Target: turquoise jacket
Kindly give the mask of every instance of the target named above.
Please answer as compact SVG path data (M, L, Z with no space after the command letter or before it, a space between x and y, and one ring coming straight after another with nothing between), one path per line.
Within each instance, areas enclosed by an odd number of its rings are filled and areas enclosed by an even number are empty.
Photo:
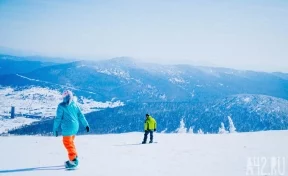
M73 101L68 105L64 103L63 102L59 104L57 109L56 116L54 120L53 130L54 136L56 133L56 131L58 131L60 125L61 125L62 133L63 136L71 136L76 135L79 129L79 121L81 122L84 127L89 126L87 121L80 109L74 101Z

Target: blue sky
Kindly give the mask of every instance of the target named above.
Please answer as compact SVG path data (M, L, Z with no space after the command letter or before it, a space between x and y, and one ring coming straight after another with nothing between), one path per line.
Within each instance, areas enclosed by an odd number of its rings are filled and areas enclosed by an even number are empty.
M0 46L38 54L45 56L68 57L87 59L106 59L114 57L127 56L144 61L165 64L182 64L182 63L256 70L267 71L281 71L288 72L288 1L284 0L204 0L147 0L143 1L137 0L32 0L0 0Z

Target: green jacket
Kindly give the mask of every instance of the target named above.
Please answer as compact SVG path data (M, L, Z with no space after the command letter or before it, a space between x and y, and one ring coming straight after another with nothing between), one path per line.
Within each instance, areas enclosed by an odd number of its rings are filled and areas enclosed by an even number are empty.
M82 113L80 109L75 102L72 101L69 105L65 105L64 103L60 103L58 106L56 116L54 120L53 130L54 134L58 131L58 130L61 125L62 131L62 135L65 136L72 136L77 134L79 127L79 121L81 122L84 127L89 126L84 115Z
M157 128L157 124L155 119L151 116L147 117L149 118L146 118L144 125L144 129L145 131L148 130L153 130Z

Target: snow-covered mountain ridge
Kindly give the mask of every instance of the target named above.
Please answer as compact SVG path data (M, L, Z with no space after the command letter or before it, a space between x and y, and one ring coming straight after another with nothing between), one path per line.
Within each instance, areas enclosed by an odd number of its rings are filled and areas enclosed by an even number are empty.
M227 128L228 122L228 115L232 119L238 131L280 130L288 128L287 114L288 86L288 76L284 73L269 73L219 68L184 65L165 65L141 63L129 58L116 58L111 60L95 61L82 61L44 66L25 73L20 73L0 75L0 85L4 88L10 87L11 89L27 91L34 87L38 87L55 91L70 89L76 94L83 109L91 123L93 133L118 133L136 131L142 131L143 114L150 113L159 121L159 131L175 132L182 119L188 129L192 129L196 132L201 129L205 132L217 133L222 122ZM22 100L27 100L23 108L17 105L16 110L29 111L33 110L33 115L50 116L55 112L54 105L42 107L50 102L42 104L40 108L37 105L29 108L27 104L35 96L35 102L44 97L48 98L53 104L57 104L57 96L48 97L34 92L24 96ZM43 122L37 122L22 129L9 131L14 134L43 134L43 128L46 134L50 134L52 120ZM117 107L98 111L91 101L102 102L106 108L105 102L113 102ZM17 96L2 96L6 114L10 111L11 105L9 98L18 100ZM105 128L97 128L99 122L105 123ZM129 122L129 126L125 125Z

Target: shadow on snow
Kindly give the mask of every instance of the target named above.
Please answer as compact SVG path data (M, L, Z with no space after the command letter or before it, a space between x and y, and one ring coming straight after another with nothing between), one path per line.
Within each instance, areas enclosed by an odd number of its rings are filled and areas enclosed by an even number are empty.
M159 142L154 142L152 143L144 143L146 144L138 143L124 144L112 145L115 146L127 146L140 145L146 145L151 144L149 145L154 144L158 143Z
M52 166L42 167L26 168L18 169L4 170L0 170L0 173L8 173L19 172L34 171L41 171L45 170L43 171L52 170L63 170L65 169L64 165L61 165L57 166Z

